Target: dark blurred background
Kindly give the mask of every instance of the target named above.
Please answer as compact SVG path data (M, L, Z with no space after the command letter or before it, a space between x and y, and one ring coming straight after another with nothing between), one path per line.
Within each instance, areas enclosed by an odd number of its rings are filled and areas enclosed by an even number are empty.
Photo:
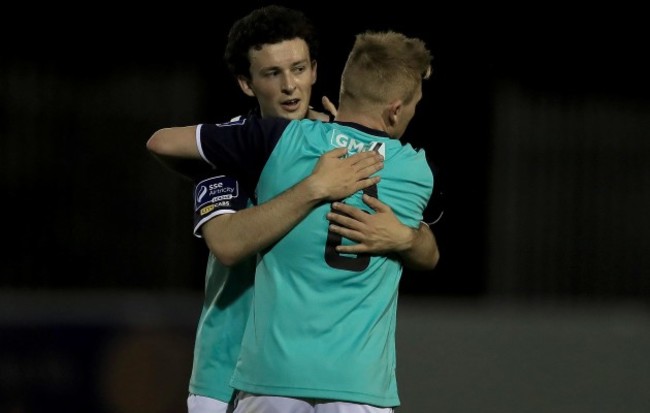
M562 6L424 5L403 1L395 4L358 6L348 11L345 4L281 2L305 11L320 29L322 42L312 103L319 109L322 94L337 100L340 71L356 34L366 29L393 29L424 39L434 54L434 70L417 113L403 140L423 148L440 169L445 189L445 215L433 228L443 257L434 272L405 272L401 284L400 365L403 411L650 412L650 329L648 307L650 300L650 80L646 49L649 32L640 11L623 6L603 9ZM5 215L3 253L0 262L0 412L29 412L55 408L103 412L183 412L194 334L200 308L207 248L192 236L191 183L163 168L145 149L146 140L158 128L224 121L247 110L254 102L242 95L221 61L227 32L234 21L265 1L210 6L182 4L136 12L129 6L105 5L90 9L43 8L5 15L0 63L0 177Z

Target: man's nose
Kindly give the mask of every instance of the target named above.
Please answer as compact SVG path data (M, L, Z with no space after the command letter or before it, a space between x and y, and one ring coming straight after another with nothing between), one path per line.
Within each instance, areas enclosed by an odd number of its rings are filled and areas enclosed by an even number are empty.
M283 92L290 94L296 89L296 83L293 75L289 74L285 74L283 78L282 88Z

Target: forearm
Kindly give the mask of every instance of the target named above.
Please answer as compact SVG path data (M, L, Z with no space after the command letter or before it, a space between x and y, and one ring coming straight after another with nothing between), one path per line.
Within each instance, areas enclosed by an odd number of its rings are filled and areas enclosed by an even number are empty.
M421 223L418 229L412 229L412 238L400 248L397 252L406 267L413 270L430 270L436 267L440 257L438 248L435 236L427 224Z
M234 265L244 258L252 255L268 247L278 240L288 232L310 212L324 197L318 193L318 188L314 187L311 179L307 178L271 200L259 205L244 209L233 214L222 215L214 218L204 224L202 228L202 233L208 247L221 263L228 266Z
M243 209L236 213L213 218L202 226L203 236L212 253L225 265L233 265L242 259L268 247L282 237L311 211L320 202L342 199L378 182L380 178L370 176L383 167L383 157L371 151L363 152L347 157L343 157L347 150L343 148L337 148L322 155L311 174L300 182L275 198L255 207Z

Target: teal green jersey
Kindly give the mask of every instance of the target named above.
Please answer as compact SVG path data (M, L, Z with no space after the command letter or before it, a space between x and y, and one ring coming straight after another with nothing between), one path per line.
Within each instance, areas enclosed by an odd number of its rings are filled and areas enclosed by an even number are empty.
M282 396L330 399L390 407L399 405L396 375L395 332L399 280L402 273L402 264L396 256L347 255L336 253L334 246L350 241L329 232L326 215L331 206L324 203L313 210L285 236L260 256L255 280L253 306L244 334L239 358L231 383L235 388L253 393ZM314 121L258 120L229 126L202 125L198 133L200 150L207 161L228 172L241 175L242 181L256 185L257 198L260 203L271 199L309 175L322 154L337 147L346 146L350 155L360 151L377 150L384 155L385 161L375 195L391 207L402 223L417 228L433 188L433 176L424 152L376 131L355 124L325 123ZM373 213L363 202L360 191L343 201Z
M251 257L232 267L223 266L211 253L208 259L206 272L204 301L196 333L192 371L189 386L190 393L213 398L227 403L233 398L233 391L230 381L238 357L242 337L251 306L256 259Z

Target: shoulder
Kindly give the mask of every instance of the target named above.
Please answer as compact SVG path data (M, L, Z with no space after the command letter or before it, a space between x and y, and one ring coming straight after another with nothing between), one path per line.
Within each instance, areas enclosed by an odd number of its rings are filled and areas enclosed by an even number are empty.
M429 163L426 152L423 148L417 148L413 146L409 143L404 143L400 142L401 147L399 151L401 156L409 158L413 161L418 162Z

